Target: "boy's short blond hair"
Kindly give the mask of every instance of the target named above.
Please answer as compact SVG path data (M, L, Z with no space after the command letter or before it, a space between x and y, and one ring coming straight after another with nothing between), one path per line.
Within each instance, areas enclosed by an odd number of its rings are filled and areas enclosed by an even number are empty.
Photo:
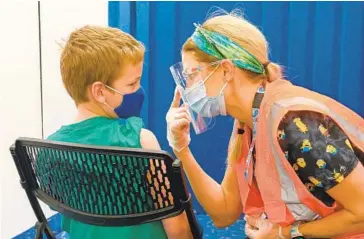
M145 49L142 43L138 41L129 34L124 32L119 29L109 27L93 26L88 25L72 32L64 47L61 57L60 65L61 69L61 74L64 86L77 105L88 101L86 90L93 83L99 81L109 86L122 72L123 67L127 64L137 64L143 60Z

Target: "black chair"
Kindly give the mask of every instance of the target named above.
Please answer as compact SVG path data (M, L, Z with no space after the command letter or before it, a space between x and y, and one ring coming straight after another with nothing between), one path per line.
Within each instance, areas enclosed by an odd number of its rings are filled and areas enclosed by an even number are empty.
M191 199L185 181L181 162L173 159L167 152L124 148L91 146L25 138L19 138L10 149L20 177L20 182L26 193L37 219L36 226L37 233L36 238L41 238L44 232L48 238L55 238L49 226L38 201L39 199L55 210L69 218L89 224L103 226L125 226L142 224L175 216L185 211L187 215L192 233L194 238L202 238L202 231L196 220L195 216L192 210Z

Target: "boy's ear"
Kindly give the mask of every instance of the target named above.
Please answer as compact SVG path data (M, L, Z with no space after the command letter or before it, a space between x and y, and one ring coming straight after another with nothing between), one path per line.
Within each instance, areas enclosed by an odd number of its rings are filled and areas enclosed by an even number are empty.
M94 100L99 103L104 104L105 102L106 101L104 92L106 89L103 83L98 81L93 83L89 86L89 90L88 91L90 92L89 97L90 100Z

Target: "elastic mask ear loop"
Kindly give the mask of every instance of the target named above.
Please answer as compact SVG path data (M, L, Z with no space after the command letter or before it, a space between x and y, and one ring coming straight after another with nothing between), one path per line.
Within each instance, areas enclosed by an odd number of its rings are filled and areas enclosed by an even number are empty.
M105 85L105 87L123 96L126 95L117 90L107 85Z
M105 105L110 109L113 111L115 110L106 102L106 100L102 103Z
M202 81L197 82L192 88L188 89L189 90L185 93L188 93L200 85L204 84L202 85L204 85L207 80L211 77L213 73L217 70L221 63L218 65L217 65L213 71L209 73L209 75Z
M220 98L221 96L223 100L222 104L225 104L223 105L220 104L220 108L221 106L220 111L221 115L224 115L225 117L226 113L226 109L225 102L223 94L224 90L228 84L228 82L225 82L225 83L222 88L219 94ZM220 103L222 102L220 101L219 101Z
M105 87L123 96L124 96L124 94L117 90L107 85L105 85ZM116 109L114 109L107 103L105 97L104 100L103 104L107 106L107 107L113 111Z
M224 90L228 84L228 82L225 82L225 83L222 88L219 94L222 94Z
M205 83L212 75L219 67L221 64L222 63L218 64L215 68L202 82Z
M222 88L219 94L221 95L228 84L228 82L225 82L225 83ZM224 73L224 77L226 75L225 71Z

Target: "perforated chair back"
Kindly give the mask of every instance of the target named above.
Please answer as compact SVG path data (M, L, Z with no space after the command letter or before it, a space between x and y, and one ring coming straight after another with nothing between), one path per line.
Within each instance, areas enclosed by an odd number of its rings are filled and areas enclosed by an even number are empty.
M174 160L167 152L113 147L101 147L24 138L19 138L11 149L13 157L19 173L23 187L26 191L33 208L38 208L32 204L39 204L36 198L41 200L52 208L67 217L88 224L103 226L130 226L160 220L178 215L186 211L194 238L202 238L202 233L193 213L191 205L191 198L187 190L180 161ZM44 214L37 209L35 213L42 214L37 218L44 221Z

